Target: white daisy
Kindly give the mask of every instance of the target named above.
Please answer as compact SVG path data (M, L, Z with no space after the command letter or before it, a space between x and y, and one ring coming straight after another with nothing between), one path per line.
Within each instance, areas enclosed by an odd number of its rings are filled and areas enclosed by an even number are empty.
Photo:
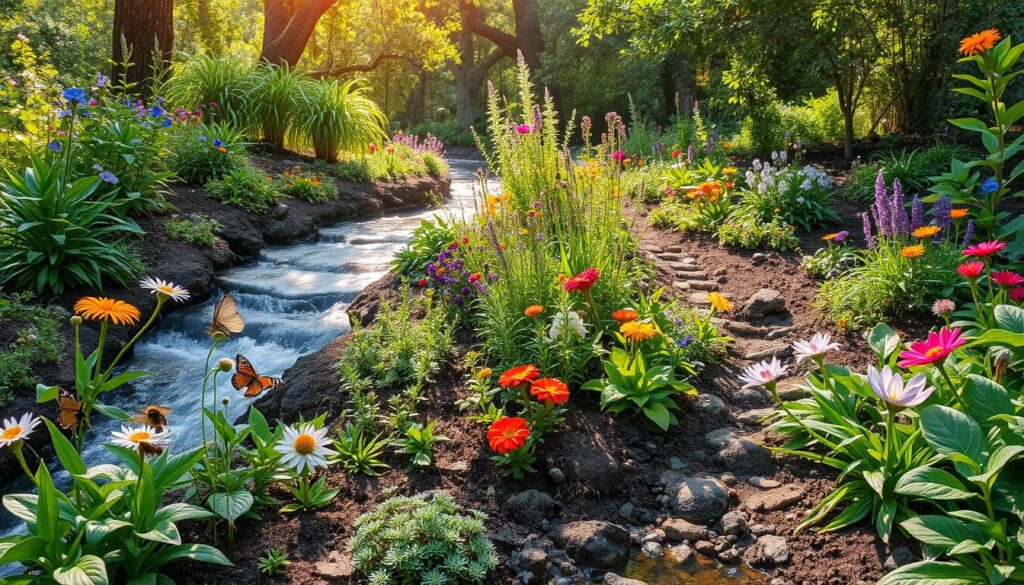
M26 439L40 422L40 419L30 413L25 413L18 420L12 417L4 420L2 430L0 430L0 448L8 446L17 441Z
M829 351L839 349L841 346L837 343L831 343L830 335L826 333L817 333L809 340L801 340L795 341L792 345L796 362L800 363L805 359L815 359Z
M167 281L158 278L146 277L139 282L141 288L150 290L154 294L179 302L183 302L189 299L190 295L188 291L184 288Z
M281 461L284 465L295 468L301 474L305 468L311 471L318 467L327 467L328 463L326 457L337 454L337 452L326 447L329 441L326 437L327 428L316 429L312 424L307 424L298 429L289 426L284 428L284 436L275 446L275 450L282 455Z
M749 388L764 386L777 382L777 380L787 373L788 367L783 366L777 357L773 357L771 361L765 360L757 364L746 367L740 376L740 380L744 383L743 388Z
M147 425L135 426L122 425L120 431L112 431L112 444L149 454L159 454L169 440L170 432L166 430L159 432L153 427Z

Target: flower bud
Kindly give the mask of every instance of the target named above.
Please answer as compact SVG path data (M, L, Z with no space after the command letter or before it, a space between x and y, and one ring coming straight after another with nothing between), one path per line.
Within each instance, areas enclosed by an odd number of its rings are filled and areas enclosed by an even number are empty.
M212 338L215 342L220 343L227 341L228 337L227 335L220 331L216 331L212 334Z
M1010 364L1012 359L1012 352L1004 347L994 353L994 381L1000 383Z
M75 327L77 327L81 325L83 321L82 317L81 317L77 315L73 315L69 320L70 324Z
M234 361L229 358L221 358L217 364L218 369L223 372L227 372L234 368Z

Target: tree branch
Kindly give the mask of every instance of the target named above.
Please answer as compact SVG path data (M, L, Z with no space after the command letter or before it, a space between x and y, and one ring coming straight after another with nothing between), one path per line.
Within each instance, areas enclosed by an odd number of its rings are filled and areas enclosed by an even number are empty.
M310 74L313 77L318 78L339 76L350 73L365 72L369 72L374 70L381 66L385 61L392 60L406 60L414 67L422 67L422 63L405 55L390 53L378 54L371 62L365 64L341 66L314 72Z
M460 8L466 16L465 21L468 25L467 30L489 40L502 49L506 56L516 59L520 44L515 36L486 23L484 14L480 10L471 0L463 0L460 4Z

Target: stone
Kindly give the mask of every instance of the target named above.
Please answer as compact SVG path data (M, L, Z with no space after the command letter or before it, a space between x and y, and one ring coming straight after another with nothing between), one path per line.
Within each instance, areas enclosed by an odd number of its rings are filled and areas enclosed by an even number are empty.
M762 418L772 415L775 411L775 408L762 408L749 410L736 415L736 419L739 423L751 426L759 425Z
M625 520L629 520L633 516L634 508L633 503L627 502L620 507L618 511L618 515Z
M771 524L754 524L749 526L751 534L758 537L763 536L769 534L775 534L777 530L775 526Z
M710 301L706 292L695 292L688 297L687 300L688 303L694 305L710 305Z
M788 544L784 538L776 535L765 535L757 540L745 553L744 557L747 563L753 566L774 566L783 564L789 561L791 554Z
M664 252L669 253L679 254L683 251L681 246L676 245L674 246L667 246L663 247Z
M548 470L548 474L554 483L559 484L565 481L565 475L558 467L553 467Z
M788 336L793 329L790 327L780 327L769 332L766 337L767 340L773 340L782 338Z
M735 548L731 548L720 553L719 552L718 559L725 564L734 564L738 563L741 557L741 553Z
M663 476L666 486L666 493L671 497L670 506L674 514L690 522L706 524L721 517L726 510L728 499L728 489L722 482L714 478L697 476L683 476L674 472L666 472Z
M763 489L770 489L779 487L783 484L776 480L759 476L752 476L747 479L747 482L751 485Z
M747 519L742 512L734 510L727 513L721 518L722 532L727 535L734 535L738 536L748 531Z
M515 494L508 499L504 506L510 515L524 524L531 526L541 522L542 520L553 517L557 509L558 505L552 497L546 493L531 489Z
M630 533L619 525L601 521L592 520L573 522L556 526L550 534L554 541L567 552L569 556L579 564L603 570L619 570L625 567L629 557L630 545Z
M793 353L793 349L791 345L786 342L781 344L771 345L745 353L743 356L744 359L750 361L759 361L772 358L777 358L781 360L790 357Z
M777 386L777 391L781 399L785 401L792 401L799 400L807 396L807 391L803 386L803 379L799 377L793 377L780 381Z
M703 540L695 543L694 548L697 552L703 555L707 556L711 556L716 555L715 546L712 542Z
M690 291L690 284L685 281L673 281L673 287L679 290L684 291Z
M888 571L892 571L899 567L912 563L916 560L912 552L906 546L901 546L894 549L884 562L884 568Z
M276 220L281 220L285 219L288 215L289 209L288 205L281 203L277 203L274 207L271 212L271 217Z
M751 258L752 264L756 266L764 263L768 258L767 254L761 253L754 253Z
M802 500L805 492L802 487L795 485L788 485L752 494L748 496L745 502L748 508L759 512L780 510L792 505Z
M727 407L724 401L720 398L712 394L699 394L696 398L696 408L712 416L721 416L727 412Z
M718 291L720 287L718 283L709 281L693 280L689 280L688 283L691 290L706 291Z
M743 475L758 473L770 472L773 466L771 451L766 447L740 434L729 428L723 428L711 432L706 435L706 439L713 453L712 459L727 470Z
M620 576L614 573L609 572L604 575L602 582L605 585L647 585L647 583L643 581Z
M699 540L707 540L709 537L709 531L706 527L697 525L679 518L669 518L660 526L669 540L695 542Z
M650 558L660 558L663 554L662 544L655 542L644 542L641 547L641 553Z
M319 576L330 579L345 579L351 577L354 572L354 567L350 560L341 559L336 561L324 561L315 563L314 568L314 572Z
M684 544L680 544L680 545L669 547L667 556L677 564L680 566L686 565L694 561L695 557L694 549Z
M684 469L686 466L684 462L678 457L672 456L669 463L671 469L677 471Z
M537 575L541 575L545 572L548 560L548 556L546 552L539 548L526 548L519 552L518 557L518 565L521 570L527 571Z
M786 312L786 299L778 290L763 288L757 291L744 303L742 313L749 319L759 319L769 315L777 314Z

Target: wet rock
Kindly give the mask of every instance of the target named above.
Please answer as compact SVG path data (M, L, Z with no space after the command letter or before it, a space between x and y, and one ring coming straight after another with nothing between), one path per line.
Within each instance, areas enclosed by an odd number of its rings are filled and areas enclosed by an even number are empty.
M699 553L706 556L714 556L716 553L715 549L715 545L709 541L704 540L694 543L694 549Z
M668 557L680 566L686 565L694 561L695 557L694 549L684 544L682 544L668 548Z
M766 447L728 428L723 428L708 433L706 439L713 452L713 460L723 467L735 473L742 474L749 474L770 472L773 466L771 451Z
M580 564L604 570L617 570L624 567L629 558L630 537L629 532L619 525L601 521L579 521L556 526L550 535L559 546L565 549L569 556Z
M726 564L734 564L738 563L741 557L741 553L734 548L731 548L722 552L718 555L718 559L722 562Z
M629 520L633 516L634 508L633 503L627 502L620 507L618 511L618 515L625 520Z
M773 511L783 509L802 500L805 493L803 487L796 485L788 485L762 492L752 494L746 498L745 503L747 507L755 511Z
M670 506L676 516L691 522L705 524L720 517L727 509L728 490L722 482L714 478L699 476L684 476L674 472L667 472L661 476L666 486L666 492L670 497Z
M774 566L783 564L789 561L791 553L788 544L784 538L774 535L767 535L758 539L744 554L744 558L749 565L756 566Z
M277 203L273 208L270 213L271 217L276 220L282 220L286 218L288 214L289 210L288 204L281 203Z
M657 542L644 542L641 548L641 553L650 558L660 558L663 554L663 549L661 544Z
M639 580L622 577L614 573L605 573L602 582L605 585L647 585L646 582Z
M678 457L673 456L670 459L669 465L672 470L677 471L684 469L686 466L684 462Z
M336 389L342 385L337 372L337 364L352 334L347 334L332 341L316 352L299 358L291 368L287 369L282 377L283 382L275 388L273 392L267 392L252 404L269 420L279 419L283 422L289 423L301 419L310 420L325 410L332 399L326 391L329 387ZM240 420L244 421L245 415Z
M746 516L742 512L734 510L727 513L721 518L722 533L729 535L740 535L746 532L748 528Z
M557 510L558 504L549 494L535 490L527 490L513 495L507 501L504 507L512 517L529 526L535 525L545 519L552 518Z
M546 552L539 548L527 548L518 553L518 567L522 570L527 571L535 575L540 575L544 574L548 560L548 556Z
M784 296L778 290L762 288L749 297L743 307L743 314L749 319L759 319L766 316L786 312L786 301Z

